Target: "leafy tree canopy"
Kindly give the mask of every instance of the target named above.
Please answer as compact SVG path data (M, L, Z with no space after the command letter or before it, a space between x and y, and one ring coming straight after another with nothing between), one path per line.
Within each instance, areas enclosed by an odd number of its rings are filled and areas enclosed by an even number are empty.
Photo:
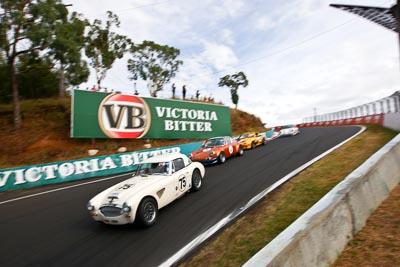
M57 75L52 69L50 63L34 55L26 55L21 57L18 66L18 73L19 87L20 97L24 99L31 99L47 97L52 97L57 96L58 92L57 87L58 82Z
M111 68L116 59L122 58L132 44L131 40L125 36L112 32L111 29L114 26L118 28L120 23L118 16L109 11L107 11L108 18L104 28L102 21L97 19L90 25L90 29L88 33L86 43L87 43L85 51L87 56L90 60L90 66L94 68L96 74L97 84L100 89L101 83L105 78L107 71Z
M59 83L59 95L64 97L65 85L77 85L87 80L90 73L86 61L82 60L82 54L81 52L85 45L85 35L84 37L85 30L88 25L87 20L81 19L81 15L75 12L73 12L66 20L56 24L55 27L55 37L56 37L49 47L49 53L45 54L53 64L58 69L60 82Z
M140 78L152 85L150 91L151 95L155 97L157 96L157 92L162 90L164 85L170 81L170 79L174 77L179 69L179 66L184 63L180 60L176 60L180 53L180 50L166 45L162 45L149 41L145 41L138 45L132 45L131 50L131 54L132 58L128 60L128 71L133 75L129 78L132 80L136 80Z
M63 3L59 0L0 0L0 49L1 53L5 58L11 82L12 92L12 96L14 107L14 124L16 129L20 129L22 122L20 112L18 78L18 71L16 67L20 57L24 55L31 54L37 51L43 51L49 48L55 38L55 29L57 24L66 21L68 11Z
M239 72L232 75L227 75L221 78L218 84L219 87L227 86L226 87L230 88L231 94L231 98L234 105L235 103L236 109L239 101L238 89L240 86L247 87L249 82L248 81L246 76L243 72Z

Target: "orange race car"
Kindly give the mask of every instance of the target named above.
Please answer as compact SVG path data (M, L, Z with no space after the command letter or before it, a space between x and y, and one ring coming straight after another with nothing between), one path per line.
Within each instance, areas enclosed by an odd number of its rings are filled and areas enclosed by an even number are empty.
M265 136L262 135L257 132L248 132L239 136L238 140L245 150L246 149L252 149L256 147L257 146L264 145L265 143Z
M236 155L240 156L244 154L243 148L239 142L229 136L224 136L220 137L216 137L210 138L204 141L203 142L201 148L192 152L189 157L194 161L198 161L204 164L210 164L218 162L219 163L224 163L227 157L228 158Z

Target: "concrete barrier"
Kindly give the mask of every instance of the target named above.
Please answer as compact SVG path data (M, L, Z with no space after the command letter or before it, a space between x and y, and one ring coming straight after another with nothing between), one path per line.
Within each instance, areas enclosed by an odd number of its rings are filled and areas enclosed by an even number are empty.
M400 131L400 112L396 112L398 113L391 113L385 114L383 124L384 127L398 131Z
M370 215L389 194L392 189L400 182L400 133L348 176L305 213L242 266L247 267L272 266L329 266L336 260L348 243L365 224Z

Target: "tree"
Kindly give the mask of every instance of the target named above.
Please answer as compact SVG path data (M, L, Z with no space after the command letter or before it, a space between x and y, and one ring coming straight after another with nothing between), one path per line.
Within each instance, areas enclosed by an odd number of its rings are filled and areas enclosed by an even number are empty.
M0 88L0 102L7 103L9 103L11 99L11 87L9 70L8 66L3 62L1 62L0 65L0 81L1 79Z
M239 98L238 91L239 86L247 87L248 85L248 81L246 75L242 72L238 72L238 73L231 75L227 75L221 78L218 84L219 87L228 86L226 87L230 88L231 94L231 98L234 105L235 103L235 108L237 109L238 102Z
M96 75L96 79L98 88L101 88L101 82L105 79L107 71L111 68L116 59L121 59L128 50L131 44L131 40L125 36L112 32L110 27L114 26L118 28L120 24L118 16L107 10L108 21L107 19L105 28L103 28L101 20L94 20L93 24L89 25L90 29L88 33L86 43L87 43L85 51L87 56L90 60L90 65L94 68Z
M58 92L57 87L58 82L57 73L54 72L50 63L42 58L41 58L36 55L25 55L20 57L18 65L18 77L19 93L21 98L26 99L31 99L47 97L52 97L57 96Z
M141 44L137 45L132 45L131 50L131 55L133 58L128 60L128 71L133 75L129 78L132 80L136 80L140 78L148 82L147 83L152 85L150 92L153 97L157 97L157 92L162 90L164 85L169 82L171 78L175 77L176 73L179 69L179 66L184 63L176 58L180 55L180 50L166 45L160 45L150 41L145 41Z
M73 12L66 20L56 24L55 29L55 39L49 47L50 51L47 55L49 59L54 65L58 67L59 79L59 96L62 97L65 95L65 84L76 85L88 80L87 79L90 73L86 61L83 61L81 57L82 53L81 52L85 44L85 38L84 33L85 29L88 24L87 20L80 19L80 15L75 12Z
M37 51L42 51L48 48L53 41L56 22L60 22L64 21L68 13L64 4L59 0L2 0L0 3L0 48L1 52L5 57L10 76L12 91L12 99L14 106L14 125L17 130L21 128L22 122L20 111L19 93L18 84L18 76L16 65L21 56Z

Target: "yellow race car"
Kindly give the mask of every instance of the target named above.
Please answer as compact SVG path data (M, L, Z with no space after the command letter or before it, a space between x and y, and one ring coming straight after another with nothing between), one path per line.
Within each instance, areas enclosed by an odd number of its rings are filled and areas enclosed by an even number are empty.
M244 149L252 149L258 146L266 144L265 143L265 136L264 136L257 132L248 132L239 136L238 140Z

